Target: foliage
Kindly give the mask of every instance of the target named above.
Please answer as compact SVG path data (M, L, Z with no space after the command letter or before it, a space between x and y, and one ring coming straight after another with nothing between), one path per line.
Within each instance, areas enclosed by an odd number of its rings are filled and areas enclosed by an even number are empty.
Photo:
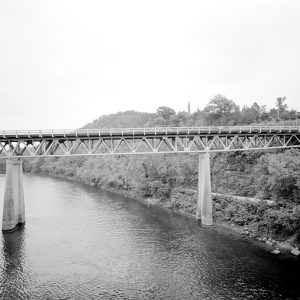
M229 123L227 122L234 118L234 113L238 111L238 106L231 100L226 98L225 96L218 94L213 97L205 108L205 112L207 113L207 117L209 125L212 123L214 123L218 125L224 125Z
M287 108L287 104L284 104L284 103L286 99L286 97L278 97L276 100L277 111L277 115L278 119L281 117L282 113L284 113Z
M254 233L257 235L275 238L282 241L288 237L293 239L295 244L299 244L300 240L300 205L294 206L282 207L278 204L271 206L263 202L237 201L230 197L223 196L214 196L213 202L214 206L214 214L218 222L227 222L236 224L240 226L247 226L253 229Z
M262 156L258 161L255 172L257 176L256 184L259 196L266 199L276 199L274 200L284 199L300 203L300 152L296 149L292 149L281 153L271 154Z
M156 113L157 117L156 118L155 123L160 126L167 126L170 122L171 118L175 116L176 114L175 110L174 110L170 108L165 106L162 106L158 108Z
M262 121L262 118L267 119L269 119L262 115L267 112L265 112L265 108L264 106L260 107L255 101L251 107L244 106L240 113L238 123L242 125L243 124L247 124L258 123Z

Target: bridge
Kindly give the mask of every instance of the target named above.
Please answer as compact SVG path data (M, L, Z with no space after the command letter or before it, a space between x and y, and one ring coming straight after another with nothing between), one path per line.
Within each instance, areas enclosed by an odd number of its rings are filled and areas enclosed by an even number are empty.
M35 157L58 156L106 155L119 154L139 154L160 153L201 152L236 151L251 150L255 149L259 150L268 149L300 147L300 126L235 126L233 127L200 127L136 128L102 129L55 130L40 130L0 131L0 158Z
M201 219L202 225L213 225L212 212L210 166L210 152L217 152L294 148L300 147L300 126L224 126L220 127L175 127L141 128L93 129L58 130L0 130L0 159L6 159L6 182L5 186L2 231L12 231L17 225L25 222L25 211L22 172L22 158L48 157L55 156L82 156L105 155L176 153L199 153L198 194L196 213L196 218Z

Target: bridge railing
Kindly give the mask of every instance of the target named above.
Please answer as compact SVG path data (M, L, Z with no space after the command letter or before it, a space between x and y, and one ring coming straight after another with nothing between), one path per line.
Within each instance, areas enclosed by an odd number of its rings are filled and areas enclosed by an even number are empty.
M166 127L144 128L132 128L88 129L66 129L44 130L0 130L0 138L5 138L12 137L16 138L23 137L29 138L58 137L78 137L101 136L123 136L162 135L198 134L215 134L246 133L265 133L296 132L300 132L300 126L288 126L266 125L253 125L249 126L220 126L198 127Z

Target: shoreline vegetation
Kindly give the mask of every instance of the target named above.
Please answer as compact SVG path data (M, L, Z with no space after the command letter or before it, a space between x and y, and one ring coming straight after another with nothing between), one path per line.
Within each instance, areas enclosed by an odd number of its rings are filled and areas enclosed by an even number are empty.
M64 179L81 183L107 191L117 193L126 197L134 198L147 204L166 208L195 219L197 196L197 155L190 156L191 168L187 172L191 176L184 176L181 183L178 178L173 178L173 182L164 178L177 177L167 166L175 166L178 174L182 172L181 160L179 156L167 157L159 155L159 157L152 156L150 160L147 156L139 157L140 161L127 156L116 157L70 158L50 158L24 159L23 167L24 172ZM218 167L216 173L216 164L219 165L219 159L233 160L231 156L235 156L235 161L240 164L237 153L230 153L213 156L211 160L212 182L213 216L214 224L238 232L245 237L261 242L259 246L275 254L292 252L299 256L300 236L300 206L298 201L281 197L269 197L265 199L257 197L264 194L242 193L239 181L244 172L231 171L225 168ZM293 157L290 161L297 164L300 171L300 151L294 149L285 151L284 158ZM243 177L241 182L247 182L244 188L249 190L252 179ZM283 155L283 153L271 154L265 153L260 156L260 160L265 160L265 156ZM287 179L288 184L293 183L290 170ZM158 168L153 176L150 171L156 164ZM243 161L252 153L248 152L239 154L244 156ZM253 169L254 173L246 172L251 177L257 177ZM275 173L284 175L283 169ZM253 187L257 190L257 184L252 182ZM1 172L5 173L3 164ZM236 170L234 166L226 164ZM239 191L239 195L232 194ZM257 151L251 154L258 155ZM267 175L270 181L271 174ZM168 171L163 177L162 173ZM196 169L192 172L192 166ZM227 185L231 182L231 188ZM148 172L148 177L144 175Z
M213 213L214 225L220 226L227 230L234 231L241 235L253 240L258 241L262 243L256 245L263 248L267 251L277 254L282 253L287 254L293 251L297 257L298 256L299 242L297 242L296 235L288 238L280 238L277 240L271 237L275 236L267 232L258 232L257 226L246 221L242 226L240 220L231 222L233 220L226 220L226 216L218 208L221 203L226 203L232 205L238 204L238 208L242 207L246 209L252 206L257 207L262 207L262 206L274 208L274 201L270 200L263 200L255 198L244 197L231 195L226 195L218 193L212 193L213 207ZM146 198L128 191L110 188L97 188L109 192L114 193L140 201L149 206L157 206L171 210L187 217L195 219L196 217L195 213L196 205L195 201L190 202L186 205L182 206L179 202L174 207L174 202L170 201L166 202L161 199L155 198ZM49 176L55 178L81 183L90 186L95 186L79 180L78 178L60 175L33 173L41 176ZM190 191L181 190L181 193L193 194L193 199L197 194L197 190L188 190Z
M243 235L263 242L277 253L279 248L287 245L297 253L300 243L300 152L298 148L259 151L244 151L212 153L210 158L213 198L213 215L215 224L223 224L240 231ZM28 172L63 178L84 183L105 190L117 192L123 195L148 200L149 205L159 205L194 217L197 198L198 166L199 158L197 154L188 153L176 154L153 154L133 156L120 155L116 156L74 157L45 157L33 159L24 159L23 168L24 172ZM254 102L251 107L244 106L242 109L231 100L222 95L215 95L203 110L198 109L192 113L188 104L188 111L175 112L172 108L163 106L158 108L156 113L145 113L130 111L102 116L82 128L109 128L201 126L268 125L300 125L300 113L294 110L289 110L285 103L286 97L276 98L276 106L267 111L265 106ZM5 172L5 160L0 160L0 172Z

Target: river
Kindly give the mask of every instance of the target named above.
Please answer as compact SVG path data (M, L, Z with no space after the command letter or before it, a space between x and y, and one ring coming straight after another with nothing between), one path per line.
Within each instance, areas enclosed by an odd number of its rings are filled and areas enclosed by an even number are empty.
M149 207L140 202L80 184L46 177L24 175L24 187L26 211L26 224L13 233L1 235L0 244L0 299L202 299L300 299L300 264L298 259L275 256L261 249L233 232L229 232L217 226L203 228L196 220L182 216L159 207ZM1 211L5 176L1 174L0 179Z

